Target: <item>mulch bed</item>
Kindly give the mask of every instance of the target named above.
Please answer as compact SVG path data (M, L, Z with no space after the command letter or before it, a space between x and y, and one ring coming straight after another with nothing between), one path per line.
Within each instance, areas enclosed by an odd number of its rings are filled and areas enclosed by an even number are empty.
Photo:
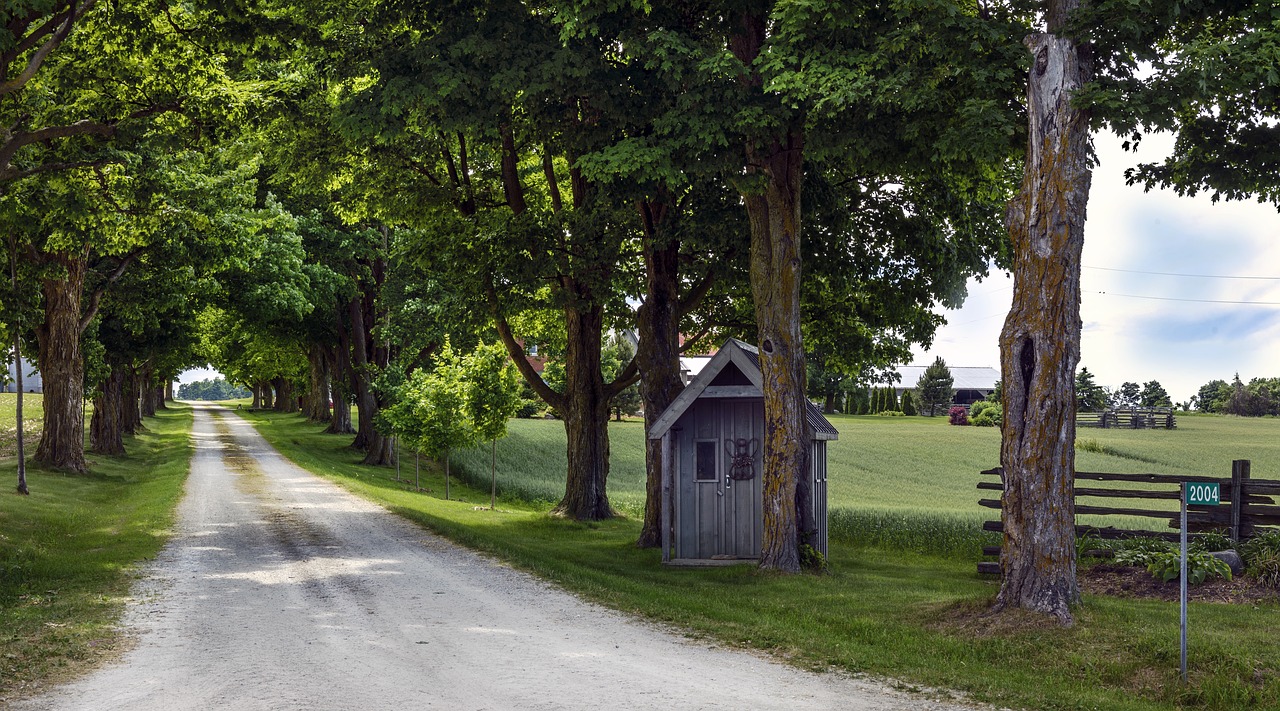
M1175 601L1179 599L1179 584L1177 580L1164 582L1156 578L1144 568L1118 565L1113 563L1100 563L1080 570L1080 581L1083 592L1125 598L1152 599ZM1256 580L1242 574L1229 581L1217 579L1188 587L1188 598L1193 601L1232 604L1250 604L1258 602L1280 603L1280 589L1260 585Z

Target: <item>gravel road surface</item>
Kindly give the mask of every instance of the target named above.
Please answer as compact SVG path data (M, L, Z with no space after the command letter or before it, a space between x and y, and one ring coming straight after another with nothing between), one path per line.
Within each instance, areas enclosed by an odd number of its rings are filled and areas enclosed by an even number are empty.
M547 584L454 545L292 465L273 450L248 424L223 409L198 407L193 432L197 450L174 537L151 567L124 619L137 644L118 661L49 694L17 704L20 709L447 709L451 711L561 709L760 709L960 709L861 680L807 673L742 652L714 648L579 600Z

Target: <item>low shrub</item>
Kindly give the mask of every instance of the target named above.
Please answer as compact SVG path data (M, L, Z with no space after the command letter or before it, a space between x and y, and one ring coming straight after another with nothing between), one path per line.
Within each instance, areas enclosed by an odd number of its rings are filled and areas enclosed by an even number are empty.
M1189 552L1187 556L1187 584L1197 585L1210 578L1220 577L1229 581L1233 578L1228 564L1204 551ZM1155 554L1153 559L1147 565L1147 569L1157 578L1167 582L1177 579L1181 572L1181 556L1179 551L1170 551L1165 553Z
M972 426L983 427L994 427L999 425L994 418L988 413L985 412L969 420Z
M1280 531L1269 531L1252 539L1240 546L1239 552L1248 574L1258 579L1262 584L1274 587L1280 587Z
M1139 537L1118 541L1115 545L1115 560L1116 564L1146 567L1162 556L1173 551L1172 544L1162 539L1151 537Z
M963 406L953 406L949 411L949 423L952 425L965 426L969 425L968 413L968 409Z
M516 411L515 417L525 419L531 419L539 416L541 412L543 405L540 400L526 399L522 399Z
M877 413L878 416L885 417L901 417L906 416L904 412L896 410L885 410Z
M1235 549L1235 543L1225 533L1217 531L1211 531L1199 535L1193 540L1189 542L1188 546L1189 550L1204 552L1215 552Z

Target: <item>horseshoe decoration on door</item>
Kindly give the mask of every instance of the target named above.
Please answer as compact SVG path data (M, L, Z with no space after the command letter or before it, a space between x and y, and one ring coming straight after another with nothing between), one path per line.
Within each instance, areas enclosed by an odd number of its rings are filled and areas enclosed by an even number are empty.
M730 460L729 479L743 481L753 479L755 475L754 466L754 459L757 453L759 444L757 438L750 439L741 438L725 441L725 448Z

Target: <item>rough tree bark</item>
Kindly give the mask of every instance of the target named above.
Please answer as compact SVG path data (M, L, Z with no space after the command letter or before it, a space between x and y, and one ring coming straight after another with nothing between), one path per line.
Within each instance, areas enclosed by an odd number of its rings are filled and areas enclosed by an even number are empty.
M120 425L122 434L130 435L137 434L141 423L140 410L137 391L137 378L131 367L122 366L122 385L120 415Z
M332 418L326 432L334 434L354 434L350 416L350 395L352 378L350 371L348 331L344 322L343 313L344 309L339 309L337 318L338 332L338 347L329 353L329 361L334 405Z
M163 399L168 402L171 402L175 400L173 384L173 380L167 380L164 386L164 394Z
M139 374L138 391L142 417L154 417L156 413L154 394L153 377L154 372L150 365L146 365L141 370Z
M282 377L276 377L270 382L275 391L274 410L278 412L293 412L296 402L293 392L293 385L290 379Z
M126 453L123 443L124 382L125 378L124 369L118 365L112 365L110 373L100 386L100 393L94 400L94 410L90 425L90 443L92 452L104 455L122 455Z
M45 306L45 321L36 328L40 368L43 379L44 430L34 460L47 467L78 473L87 472L84 451L83 391L84 365L81 349L81 306L88 259L86 250L75 253L59 253L47 255L46 259L64 269L66 274L41 280Z
M1025 39L1035 59L1028 82L1029 142L1023 183L1019 195L1010 203L1007 220L1013 246L1014 296L1000 339L1004 411L1001 457L1004 472L1002 582L995 609L1022 608L1055 615L1065 624L1072 623L1071 607L1081 601L1076 572L1073 490L1075 422L1074 374L1080 356L1080 267L1092 153L1088 114L1069 105L1072 93L1092 77L1088 48L1055 34L1079 2L1050 3L1047 32Z
M330 394L329 385L329 360L323 347L317 344L312 344L308 351L309 371L308 419L318 422L328 422L331 418Z
M601 371L601 336L603 325L603 308L596 303L581 309L565 308L568 339L566 353L566 391L562 409L568 444L567 450L568 466L565 496L553 510L554 514L581 520L601 520L614 515L608 500L606 486L609 469L609 443L608 432L609 404L612 397L604 382Z
M803 174L803 134L799 125L791 125L770 141L746 143L746 173L742 193L751 229L750 275L758 332L764 403L763 471L762 475L764 523L760 567L788 572L800 571L796 488L806 461L804 404L805 364L800 330L801 226L801 190ZM765 15L746 13L730 43L731 52L747 67L752 67L767 37ZM758 74L754 72L745 80L757 88L763 84Z
M645 236L643 250L646 267L646 296L637 313L639 340L635 360L642 376L640 387L644 408L646 433L684 388L680 372L679 311L679 241L668 236L664 228L671 206L665 201L641 203L640 209ZM636 545L643 548L661 546L661 517L662 449L660 441L651 441L646 438L646 500L642 528Z

